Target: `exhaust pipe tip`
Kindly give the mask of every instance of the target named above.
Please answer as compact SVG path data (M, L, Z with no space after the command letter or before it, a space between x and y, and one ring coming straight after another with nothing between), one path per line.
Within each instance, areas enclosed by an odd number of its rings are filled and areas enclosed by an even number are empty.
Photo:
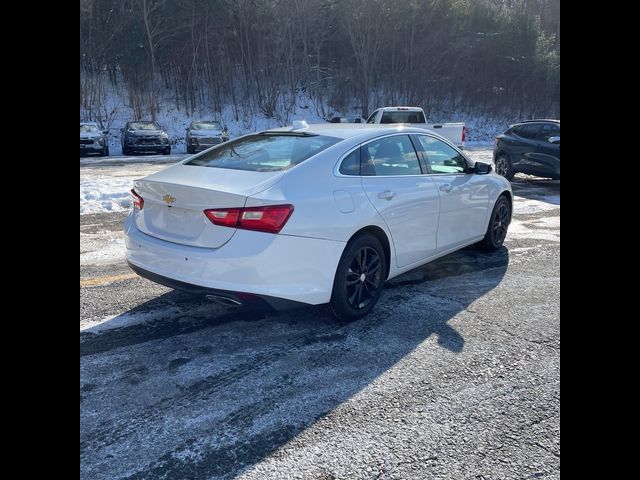
M222 305L227 306L240 306L243 304L239 300L229 297L219 295L207 294L205 297L209 300Z

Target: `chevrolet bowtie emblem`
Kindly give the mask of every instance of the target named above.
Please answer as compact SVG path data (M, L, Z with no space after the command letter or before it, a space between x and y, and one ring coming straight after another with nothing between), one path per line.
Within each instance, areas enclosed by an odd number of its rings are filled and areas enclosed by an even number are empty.
M175 202L176 200L176 198L170 195L166 195L162 197L163 201L169 204L171 204Z

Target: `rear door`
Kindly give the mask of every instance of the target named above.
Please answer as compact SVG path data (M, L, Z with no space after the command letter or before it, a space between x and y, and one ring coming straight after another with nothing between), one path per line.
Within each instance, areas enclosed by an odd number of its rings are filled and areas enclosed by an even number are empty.
M439 209L439 197L434 183L428 176L424 175L410 136L404 134L383 137L365 144L361 146L361 164L362 186L367 196L387 225L394 243L397 267L403 267L431 256L435 251Z

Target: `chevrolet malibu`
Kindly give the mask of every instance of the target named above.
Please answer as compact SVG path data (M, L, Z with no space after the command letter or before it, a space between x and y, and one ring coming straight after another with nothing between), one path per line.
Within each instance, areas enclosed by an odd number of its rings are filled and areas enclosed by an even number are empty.
M265 306L281 309L296 305L328 303L331 313L340 320L353 320L368 314L378 301L385 281L468 245L477 244L488 252L502 247L512 212L512 194L509 181L491 171L490 165L471 161L449 141L425 129L402 126L343 124L308 125L298 121L292 126L243 136L203 152L166 169L134 182L133 209L125 221L126 255L130 267L141 276L170 287L196 293L223 304Z

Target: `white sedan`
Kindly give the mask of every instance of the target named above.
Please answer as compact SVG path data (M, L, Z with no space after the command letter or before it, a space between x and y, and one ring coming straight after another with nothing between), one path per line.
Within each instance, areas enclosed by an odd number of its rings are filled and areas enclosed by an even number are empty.
M210 149L134 183L134 209L125 222L127 260L132 269L144 277L164 285L201 294L224 304L267 305L279 310L294 305L328 303L335 318L349 320L365 316L377 303L385 281L472 243L490 251L502 247L511 218L512 194L509 181L491 171L490 165L470 161L461 151L437 134L423 129L403 126L344 124L309 125L299 122L291 126L243 136Z

